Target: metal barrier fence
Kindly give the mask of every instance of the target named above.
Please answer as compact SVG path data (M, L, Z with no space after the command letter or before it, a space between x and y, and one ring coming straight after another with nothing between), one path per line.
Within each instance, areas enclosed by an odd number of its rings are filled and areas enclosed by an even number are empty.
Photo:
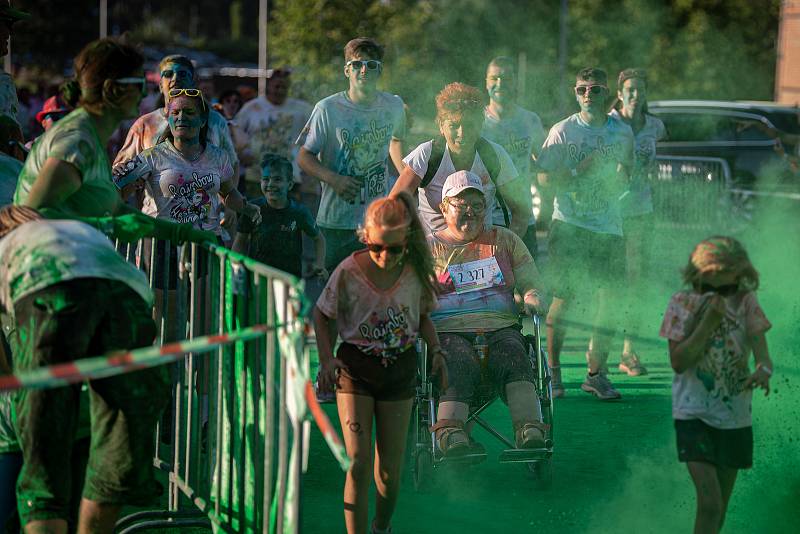
M731 201L730 197L732 185L730 169L725 159L708 157L689 157L657 156L658 171L653 184L653 200L657 224L661 227L706 229L724 224L728 220L731 210Z
M120 252L147 272L156 296L156 315L162 348L167 349L171 343L210 334L227 334L255 325L265 325L265 335L221 346L209 354L187 353L186 358L172 365L173 389L172 404L155 433L156 446L155 467L166 475L167 509L137 512L119 520L116 532L129 533L155 528L208 527L224 532L296 532L299 527L300 476L307 457L308 422L304 420L306 405L303 395L308 379L308 359L304 347L304 302L301 282L291 276L215 245L173 247L168 243L145 240L135 245L117 245Z

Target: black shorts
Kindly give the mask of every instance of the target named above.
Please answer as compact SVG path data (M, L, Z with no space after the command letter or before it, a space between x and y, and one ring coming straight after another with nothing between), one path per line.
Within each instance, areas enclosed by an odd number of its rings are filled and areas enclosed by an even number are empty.
M716 466L740 469L746 469L752 467L753 445L753 438L752 427L747 427L735 429L716 429L697 419L691 420L675 420L678 454L679 462L706 462Z
M395 362L385 367L377 357L366 354L353 344L347 343L342 343L337 350L337 357L346 365L346 369L340 369L337 381L337 392L361 395L373 397L377 401L395 401L404 400L414 397L416 390L417 368L417 353L413 347L398 356Z
M625 280L625 243L621 236L593 232L555 219L551 224L548 241L548 278L554 297L568 299L578 293L592 292L598 289L615 289Z

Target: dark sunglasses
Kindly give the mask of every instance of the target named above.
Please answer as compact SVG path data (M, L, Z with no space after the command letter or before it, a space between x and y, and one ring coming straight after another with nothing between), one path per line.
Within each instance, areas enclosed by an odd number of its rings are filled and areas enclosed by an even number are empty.
M164 69L160 74L162 78L171 79L174 77L192 79L193 75L190 70L178 69Z
M380 69L382 65L382 62L377 60L351 60L346 63L345 67L350 67L355 70L360 71L365 65L367 69L372 71Z
M369 251L373 253L378 254L384 251L394 255L402 254L405 250L406 246L404 245L394 245L390 246L377 244L370 244L366 244Z
M715 293L725 297L735 295L739 290L739 283L730 284L718 286L714 286L707 284L700 284L699 289L700 293Z
M577 95L582 96L588 92L593 95L598 95L606 91L608 89L604 86L600 85L593 85L591 86L579 86L575 87L575 91Z

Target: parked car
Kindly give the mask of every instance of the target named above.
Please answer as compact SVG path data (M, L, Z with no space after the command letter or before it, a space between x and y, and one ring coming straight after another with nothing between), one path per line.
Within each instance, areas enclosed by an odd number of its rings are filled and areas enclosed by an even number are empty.
M763 194L797 193L800 189L800 174L798 170L798 157L800 153L800 108L768 102L743 102L723 101L667 100L649 102L649 111L664 122L668 137L657 145L658 156L719 158L725 161L730 172L730 200L733 208L746 218L751 216L755 197L753 191Z
M784 173L781 183L757 184L789 187L798 185L796 171L790 167L800 153L800 108L765 102L736 102L675 100L671 101L654 101L649 104L649 111L660 118L664 122L669 137L658 144L657 153L664 156L686 156L719 157L727 161L731 171L731 176L736 184L754 186L771 171ZM785 181L791 178L794 173L795 183Z

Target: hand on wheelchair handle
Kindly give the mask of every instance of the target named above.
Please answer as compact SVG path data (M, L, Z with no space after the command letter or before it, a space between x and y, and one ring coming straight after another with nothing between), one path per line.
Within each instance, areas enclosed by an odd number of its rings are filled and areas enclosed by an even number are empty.
M439 348L438 350L432 353L431 364L431 376L439 376L439 385L440 391L445 391L448 387L448 376L445 358L446 354L443 349Z
M336 372L340 369L346 369L346 365L338 358L332 358L327 362L322 364L319 373L319 390L326 393L333 392L333 387L337 382L338 377Z

